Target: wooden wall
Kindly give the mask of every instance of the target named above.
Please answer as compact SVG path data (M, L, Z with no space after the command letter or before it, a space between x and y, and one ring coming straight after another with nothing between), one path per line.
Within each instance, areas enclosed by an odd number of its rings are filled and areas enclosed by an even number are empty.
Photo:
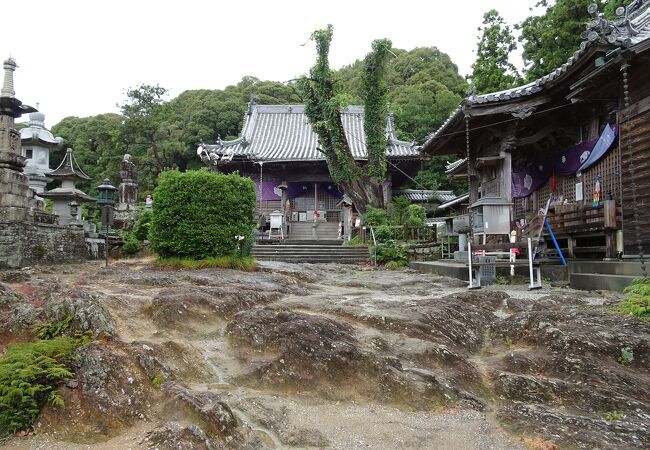
M622 125L621 142L622 168L624 174L622 178L623 200L623 222L625 255L638 255L636 218L638 222L639 236L642 242L644 254L650 254L650 109L628 118ZM633 199L632 184L633 179L636 183L636 204ZM635 173L633 178L630 171L630 162L634 163ZM628 135L631 139L632 149L628 149Z

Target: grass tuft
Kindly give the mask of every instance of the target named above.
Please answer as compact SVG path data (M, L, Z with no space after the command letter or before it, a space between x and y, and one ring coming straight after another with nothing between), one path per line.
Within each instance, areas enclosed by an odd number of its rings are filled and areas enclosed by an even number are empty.
M642 277L636 278L630 286L626 287L624 291L627 296L627 299L621 302L618 308L619 313L631 314L645 321L650 321L650 279Z
M178 258L179 257L164 258L159 258L153 261L153 264L162 268L188 270L193 270L209 268L231 269L240 271L251 272L255 271L257 267L255 261L252 257L228 256L215 257L202 259Z

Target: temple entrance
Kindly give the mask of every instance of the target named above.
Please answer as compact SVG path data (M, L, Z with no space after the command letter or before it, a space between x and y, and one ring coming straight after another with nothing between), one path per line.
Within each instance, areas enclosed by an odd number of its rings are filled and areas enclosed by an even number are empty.
M314 184L312 189L308 189L301 195L293 198L289 200L291 213L289 219L290 222L306 222L314 220L314 211L318 211L318 221L323 222L333 222L338 223L341 219L341 199L321 187L318 184Z

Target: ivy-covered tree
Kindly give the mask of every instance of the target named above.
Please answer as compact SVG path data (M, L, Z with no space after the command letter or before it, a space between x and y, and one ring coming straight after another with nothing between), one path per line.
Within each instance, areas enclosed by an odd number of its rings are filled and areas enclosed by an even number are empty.
M526 79L530 81L542 77L561 65L578 49L582 40L581 34L585 29L585 25L591 18L587 10L589 4L596 3L601 11L604 2L600 0L558 0L554 2L547 0L539 0L535 7L546 7L545 14L530 16L517 26L522 31L519 40L523 46L523 55Z
M333 71L329 65L329 51L333 33L332 25L313 33L312 38L316 42L317 56L316 61L309 74L299 80L299 88L305 101L305 110L314 131L319 139L320 151L324 154L332 179L345 190L360 213L365 214L368 206L380 208L384 206L383 195L383 182L386 172L386 161L385 154L387 143L384 133L387 107L386 102L385 72L391 44L389 40L377 40L372 43L372 50L364 59L361 96L365 103L366 124L365 128L368 157L368 164L360 165L354 158L343 127L341 112L343 104Z
M514 87L521 83L521 78L516 68L509 60L509 54L516 49L517 45L511 29L497 11L493 9L483 15L483 26L479 28L481 34L478 40L476 54L476 60L472 67L473 71L471 77L472 84L478 94L499 91Z

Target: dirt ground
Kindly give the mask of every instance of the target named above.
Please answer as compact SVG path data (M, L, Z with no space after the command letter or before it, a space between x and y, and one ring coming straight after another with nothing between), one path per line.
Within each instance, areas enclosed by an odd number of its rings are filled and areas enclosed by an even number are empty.
M190 271L159 270L145 260L132 260L103 268L98 262L77 266L45 267L3 274L0 293L4 312L0 348L29 334L30 325L74 314L73 329L92 330L98 339L78 351L74 379L61 388L65 408L45 407L31 436L12 438L3 444L9 449L167 449L272 448L385 449L648 448L650 444L650 325L612 311L620 296L606 292L581 292L555 286L529 292L525 286L494 286L471 292L458 280L406 270L388 271L356 266L261 263L259 271L251 273L209 269Z

